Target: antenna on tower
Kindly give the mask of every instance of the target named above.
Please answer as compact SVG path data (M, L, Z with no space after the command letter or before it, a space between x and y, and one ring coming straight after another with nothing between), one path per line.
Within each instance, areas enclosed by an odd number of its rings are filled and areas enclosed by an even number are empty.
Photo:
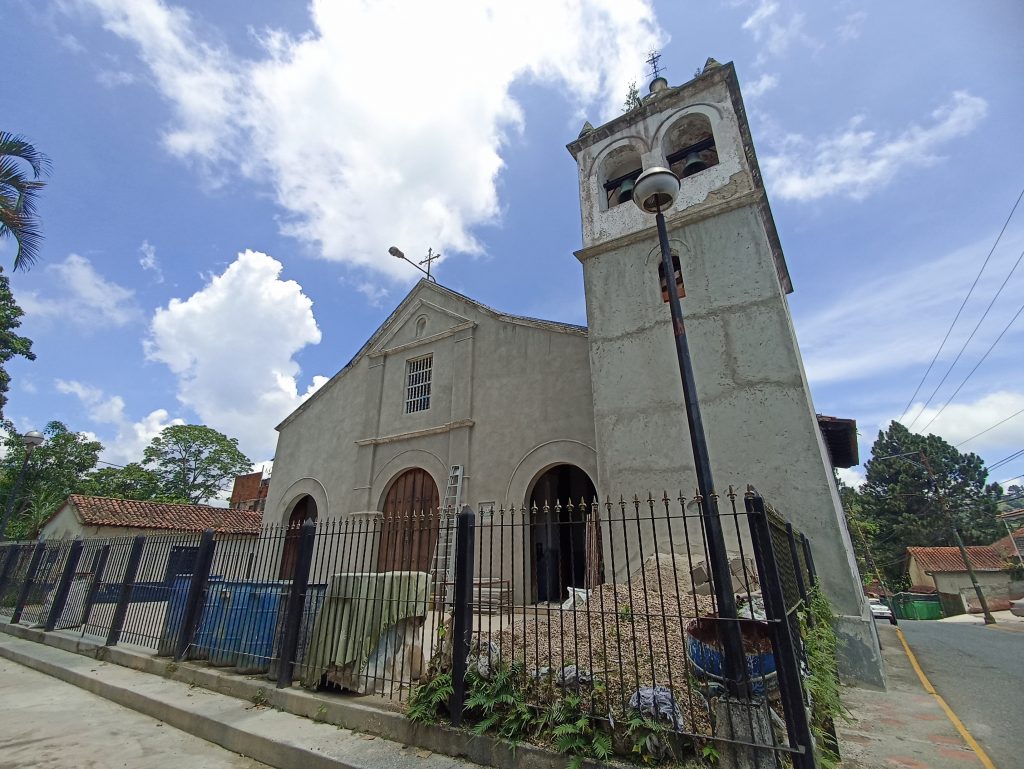
M661 67L660 64L661 53L657 50L651 50L646 61L651 71L651 76L652 80L659 78L661 74L666 68Z

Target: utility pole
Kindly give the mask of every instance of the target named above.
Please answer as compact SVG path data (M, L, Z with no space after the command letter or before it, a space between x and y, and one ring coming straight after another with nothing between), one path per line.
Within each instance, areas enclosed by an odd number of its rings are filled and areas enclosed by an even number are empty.
M948 506L945 497L936 481L932 468L925 453L920 450L919 455L922 465L927 472L931 483L939 500L945 518L950 522L953 534L962 559L968 573L983 612L985 625L997 624L989 609L987 602L970 561L968 552L962 540L958 527L949 514Z

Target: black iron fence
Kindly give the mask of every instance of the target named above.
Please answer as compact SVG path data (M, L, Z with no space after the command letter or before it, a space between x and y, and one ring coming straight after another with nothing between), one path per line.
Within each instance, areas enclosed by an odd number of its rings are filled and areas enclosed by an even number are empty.
M719 503L729 558L729 574L714 574L709 564L701 500L667 495L599 502L583 500L462 512L428 510L397 515L362 514L289 528L272 526L250 535L212 533L0 545L0 613L16 621L97 637L107 644L128 643L177 659L199 659L249 675L265 674L279 685L340 690L405 702L416 686L450 675L453 690L446 708L454 722L484 720L480 694L505 685L525 710L541 715L571 702L574 710L613 736L630 724L656 725L667 756L675 743L745 745L770 752L778 766L813 767L813 747L807 719L798 613L815 578L808 541L751 490L741 496L730 491ZM726 580L737 600L736 616L721 616L713 588L716 580ZM741 629L743 660L727 659L721 629L728 622Z

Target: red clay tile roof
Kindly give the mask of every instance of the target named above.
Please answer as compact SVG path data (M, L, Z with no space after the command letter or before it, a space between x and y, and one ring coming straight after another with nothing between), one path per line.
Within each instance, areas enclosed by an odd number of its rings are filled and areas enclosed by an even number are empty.
M966 571L961 555L957 547L908 547L907 551L909 555L914 557L918 564L924 571L944 573ZM967 546L967 551L973 567L977 571L1002 571L1005 567L1004 559L997 550L991 546Z
M996 549L1001 555L1007 558L1016 558L1017 554L1010 536L1010 534L992 543L992 547ZM1024 554L1024 529L1020 529L1012 533L1013 537L1021 554Z
M260 528L262 515L258 512L201 505L172 504L76 495L71 495L68 499L85 525L161 529L169 529L181 531L201 531L211 527L216 532L242 534L257 534Z

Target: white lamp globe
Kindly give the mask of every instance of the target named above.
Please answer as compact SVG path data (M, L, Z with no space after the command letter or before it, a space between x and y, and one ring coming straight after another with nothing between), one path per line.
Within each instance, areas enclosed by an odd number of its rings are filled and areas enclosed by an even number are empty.
M672 206L680 190L680 179L670 170L663 167L651 167L644 171L636 180L633 195L633 201L640 209L648 213L656 213L666 210Z

